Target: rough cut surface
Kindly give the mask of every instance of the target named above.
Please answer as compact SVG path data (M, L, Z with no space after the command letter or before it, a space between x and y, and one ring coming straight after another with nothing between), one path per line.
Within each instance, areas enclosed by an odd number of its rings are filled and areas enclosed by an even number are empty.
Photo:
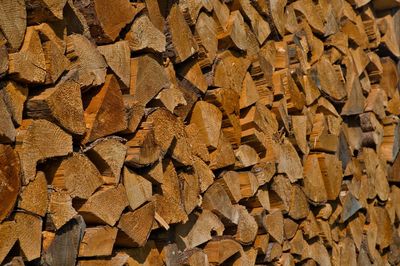
M228 265L237 266L272 265L341 266L400 266L400 0L40 0L0 0L0 265L133 266L205 266Z

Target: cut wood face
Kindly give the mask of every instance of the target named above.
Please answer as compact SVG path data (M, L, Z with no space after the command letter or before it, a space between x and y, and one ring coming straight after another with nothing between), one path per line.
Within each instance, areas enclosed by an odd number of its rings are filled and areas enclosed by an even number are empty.
M167 266L340 265L400 265L400 0L184 0L174 1L152 0L0 0L0 265L163 266Z

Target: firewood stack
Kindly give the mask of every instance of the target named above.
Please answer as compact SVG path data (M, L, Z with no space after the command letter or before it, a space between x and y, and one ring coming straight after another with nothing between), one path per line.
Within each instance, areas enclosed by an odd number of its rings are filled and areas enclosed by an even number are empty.
M0 264L9 265L123 265L189 265L193 266L214 265L400 265L400 90L400 0L181 0L177 1L147 0L0 0Z

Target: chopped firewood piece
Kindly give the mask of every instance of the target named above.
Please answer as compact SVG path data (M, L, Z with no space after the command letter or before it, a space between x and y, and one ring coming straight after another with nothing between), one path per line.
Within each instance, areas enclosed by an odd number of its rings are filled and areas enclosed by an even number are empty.
M201 12L197 20L195 27L195 37L199 47L199 59L200 57L199 63L202 68L206 67L211 66L217 53L218 47L218 41L217 36L218 30L218 26L216 22L212 16L204 12Z
M26 213L20 212L15 215L16 228L18 237L19 244L24 255L27 261L31 261L40 257L41 255L41 244L42 236L41 232L42 224L42 218Z
M130 29L125 38L125 40L129 42L129 47L131 51L135 52L143 50L152 50L160 53L165 52L166 46L166 40L164 34L155 27L150 20L147 15L142 15L135 19Z
M82 87L99 86L105 82L106 74L106 69L107 65L105 60L101 53L97 50L95 45L89 41L86 37L77 34L73 34L68 36L66 41L67 45L66 51L66 55L72 62L70 68L77 71L78 76L76 82Z
M79 249L80 244L82 240L86 226L84 219L78 215L58 230L54 238L48 248L43 252L42 259L43 263L47 265L75 265Z
M239 180L241 197L243 198L247 198L252 197L256 193L259 186L258 181L255 175L251 172L240 172L239 175Z
M211 211L218 215L223 221L227 220L231 223L238 224L239 220L239 211L232 205L228 195L225 191L222 185L218 184L219 183L214 183L206 192L203 197L203 201L202 206L203 208Z
M284 223L282 212L278 210L279 211L275 211L270 214L266 215L264 223L264 226L269 234L279 243L283 243L284 237Z
M190 145L192 149L193 154L198 156L200 158L205 162L209 162L210 158L206 143L204 143L199 127L195 124L193 123L186 126L185 129L187 133L189 139L188 140Z
M77 214L76 210L72 207L72 199L67 192L61 191L55 191L50 193L49 205L48 210L49 216L56 229L58 229L65 225L69 221Z
M217 149L219 142L221 125L222 123L222 114L218 108L213 105L203 101L198 101L193 109L193 110L190 122L196 124L201 134L203 139L207 146L212 148Z
M244 168L252 166L257 164L260 160L259 156L255 150L251 147L247 145L242 145L236 150L235 151L235 155L237 159L236 167Z
M184 165L192 165L193 161L191 149L189 144L189 140L183 122L169 111L165 109L161 108L155 111L149 115L147 121L153 123L155 141L160 148L163 154L167 153L167 152L171 147L171 154L174 159Z
M140 167L149 165L157 161L160 157L161 153L161 149L156 143L153 126L151 122L145 122L147 123L142 123L140 127L132 137L128 140L126 144L127 148L127 154L125 159L125 163L133 167Z
M130 52L129 45L127 41L120 41L113 44L101 46L96 47L104 57L107 63L113 71L123 83L126 87L130 87L130 77L131 73L130 68Z
M286 139L285 139L284 143L275 145L274 150L278 157L278 162L277 173L286 173L291 182L295 182L295 181L303 178L302 174L303 170L300 159L295 149L291 143Z
M203 210L203 212L198 215L194 214L189 217L189 221L184 224L179 224L176 229L178 246L182 249L190 249L198 246L212 239L212 233L215 232L218 236L222 235L225 228L223 224L215 214L208 210Z
M345 196L343 200L343 210L341 214L341 222L343 223L347 221L350 218L359 210L363 207L361 205L359 202L350 191Z
M125 235L117 237L117 244L120 245L134 247L142 247L145 245L151 231L154 222L155 222L154 218L155 214L155 208L153 203L148 203L142 207L132 212L128 212L123 214L118 224L118 227Z
M134 19L135 11L129 0L120 0L110 3L112 2L101 0L92 0L87 3L83 3L75 1L74 4L84 16L89 26L90 32L92 36L96 41L98 43L109 43L115 41L122 29Z
M26 7L28 15L28 21L30 24L37 23L44 21L55 21L63 19L63 10L67 0L39 1L41 0L26 0Z
M2 239L2 244L0 247L0 263L3 263L4 257L5 259L7 255L10 251L18 239L18 235L15 221L7 221L0 224L0 239Z
M58 44L50 40L44 43L43 44L43 49L45 58L46 66L46 77L45 84L55 84L64 72L69 68L70 62L64 55L64 50L61 50Z
M324 92L330 97L334 100L339 101L343 100L348 95L343 84L339 79L333 67L327 58L323 57L317 64L317 70L319 78L320 85L320 89Z
M322 203L327 201L327 193L324 185L324 181L318 159L318 156L313 154L308 155L304 164L304 192L309 199L314 202L318 202Z
M198 46L196 41L190 30L189 26L186 24L185 19L180 9L178 4L174 4L171 8L168 16L166 25L167 31L167 53L173 58L175 63L179 63L184 61L195 54L198 50Z
M248 107L252 105L258 101L260 97L256 85L253 80L250 74L246 72L246 75L243 81L243 85L240 96L240 100L239 105L240 103L240 109L243 109Z
M184 81L190 83L190 85L195 87L196 89L202 93L206 93L206 92L208 88L207 82L201 70L200 64L198 63L194 60L191 61L186 63L178 70L178 75L181 76Z
M219 43L219 49L227 49L231 47L237 48L240 50L246 51L248 45L246 33L244 26L245 24L243 17L239 11L234 11L230 13L230 16L227 22L227 27L226 25L227 30L222 33L218 35Z
M249 60L231 51L225 51L218 55L218 56L214 63L213 68L213 85L217 87L226 88L230 88L236 91L240 95L242 90L243 82L250 64Z
M116 139L104 139L98 143L86 153L88 156L98 169L103 177L109 177L108 180L114 184L118 184L120 179L121 172L124 162L127 151L127 147L118 140Z
M162 65L160 65L158 61L150 55L146 55L138 57L131 59L131 73L130 90L130 94L134 96L134 99L144 106L153 98L164 88L169 88L171 85L166 72Z
M70 157L64 159L56 170L52 179L52 185L59 189L67 190L72 198L88 199L103 183L100 173L94 164L83 154L75 153Z
M84 143L92 142L97 139L126 129L127 125L123 100L119 84L114 75L107 75L105 83L100 89L100 91L91 99L89 104L84 113L87 130L87 134L84 140Z
M7 106L8 110L11 115L13 122L19 125L22 123L24 104L28 96L28 90L25 86L16 83L12 81L8 81L4 86L0 93L0 98L2 97L6 106ZM7 125L7 122L4 122L3 125ZM3 117L7 117L6 113Z
M23 190L20 195L21 200L19 201L18 207L27 211L38 215L44 217L47 211L48 204L48 200L47 183L45 175L43 172L37 172L35 179L28 184Z
M26 184L35 179L36 173L36 166L37 162L45 160L49 158L60 156L64 156L72 152L72 137L55 125L45 120L34 120L29 126L22 137L22 145L18 147L18 151L21 161L23 176L23 183Z
M251 244L255 240L258 230L258 225L254 217L248 213L248 212L245 207L241 206L240 205L240 209L238 206L239 212L239 220L235 238L239 243L244 244Z
M224 135L224 133L220 132L217 149L211 152L210 155L210 162L209 166L211 170L214 170L219 169L233 165L234 165L236 160L234 152L232 146Z
M26 106L28 116L35 119L47 119L56 123L72 134L83 135L85 131L84 114L80 86L72 80L67 80L59 82L55 87L46 89L28 99Z
M0 222L4 220L10 213L14 207L19 193L21 184L20 171L20 164L17 153L13 150L11 146L4 145L0 145L0 183L2 184L0 187L0 198L2 202L0 209ZM0 253L0 259L1 257L1 251Z
M0 143L7 143L14 142L16 137L17 133L13 124L12 118L10 114L6 104L0 94Z
M14 75L16 79L24 82L33 83L44 83L46 76L46 62L45 57L38 33L33 27L28 27L26 32L24 41L23 45L20 50L16 53L9 54L9 74Z
M123 183L125 187L130 208L134 211L136 209L144 203L149 201L152 195L152 184L148 180L125 167L124 172Z
M183 171L178 174L180 180L181 186L182 200L184 207L186 213L190 214L195 208L201 204L200 195L199 197L200 191L200 185L198 176L192 171L188 171L184 172Z
M260 45L262 45L270 34L271 30L270 26L267 21L263 18L253 6L249 0L239 0L240 6L241 9L244 14L245 17L250 21L251 27L254 33L255 34Z
M113 227L119 219L123 210L128 206L128 201L125 190L124 185L120 184L116 187L104 188L103 190L99 190L88 199L77 211L84 217L86 223L108 224ZM106 204L111 201L114 204Z
M216 240L208 242L204 249L204 251L207 255L209 262L212 263L219 265L237 253L242 252L243 252L243 250L240 244L235 241L231 239L223 239L219 240Z
M108 226L98 226L96 227L86 228L81 242L79 248L78 257L86 257L105 256L109 256L112 254L112 250L116 239L117 233L117 228Z
M127 130L122 133L134 133L137 129L145 113L145 107L136 100L134 98L132 95L125 95L127 94L123 95L123 99L125 108L125 112L127 121Z
M25 1L21 0L16 1L10 0L5 0L1 2L2 7L0 13L0 30L7 40L10 46L14 51L18 51L24 39L27 21L27 17L26 6Z

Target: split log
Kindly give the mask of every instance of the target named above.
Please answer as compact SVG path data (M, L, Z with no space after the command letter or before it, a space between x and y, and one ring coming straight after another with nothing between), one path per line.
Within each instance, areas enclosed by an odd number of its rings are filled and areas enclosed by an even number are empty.
M128 33L125 38L126 41L128 41L130 50L136 52L143 50L149 50L154 51L160 53L165 52L166 46L166 39L163 33L156 28L149 19L147 15L142 15L135 19Z
M0 93L6 105L8 110L11 115L14 122L19 125L22 123L23 116L24 104L28 96L28 89L24 86L20 84L16 83L12 81L8 81L4 86ZM6 124L5 122L1 124Z
M27 129L22 138L21 144L18 150L20 156L23 175L23 183L26 184L35 178L36 172L36 166L38 162L53 157L64 156L72 152L72 137L55 125L45 120L35 120Z
M4 145L0 145L0 170L1 168L0 177L1 183L5 185L0 186L0 198L3 203L0 209L0 221L3 221L11 212L14 207L19 193L21 184L20 173L20 164L16 152L9 146Z
M41 243L42 237L41 233L42 223L42 218L29 214L20 212L15 215L16 228L19 242L22 251L27 261L31 261L40 257L41 255Z
M135 14L135 10L128 0L119 0L116 2L111 3L106 1L98 0L94 0L87 3L74 2L75 7L83 14L88 23L91 35L95 39L97 43L109 43L115 41L121 31L127 24L131 22ZM114 18L110 20L110 15Z
M130 83L130 51L128 42L124 41L120 41L113 44L108 45L98 46L97 48L104 57L107 63L113 71L116 74L126 87L129 87Z
M129 212L122 215L120 220L118 224L118 227L126 236L117 237L117 244L127 246L125 245L134 247L138 246L141 247L145 245L153 225L154 221L155 212L155 208L153 203L149 203L138 209L133 212Z
M159 146L156 143L153 126L151 122L147 122L141 124L140 128L136 131L132 138L128 139L126 144L127 148L127 154L125 160L127 164L133 167L137 167L146 166L156 162L160 158L161 150Z
M78 257L84 257L105 256L110 256L112 253L113 246L116 239L117 233L117 228L112 227L108 226L96 226L98 227L86 228L83 237L79 246L79 250Z
M222 235L224 228L224 226L217 216L210 211L204 210L201 214L189 216L189 221L184 224L178 225L176 230L177 234L176 238L177 238L178 245L182 250L187 249L191 249L200 245L212 239L211 235L214 231L218 235Z
M56 170L52 179L52 185L57 188L68 191L69 195L73 198L88 199L103 183L100 173L92 162L84 154L74 153L71 157L67 158L61 162L60 166Z
M147 180L143 177L137 174L126 167L124 167L124 172L123 183L125 187L130 208L134 211L136 209L144 203L151 200L152 192L152 183Z
M198 46L194 37L191 32L189 27L186 23L183 15L178 5L174 4L170 10L166 21L167 35L167 53L171 55L175 63L179 63L184 61L195 54L198 50Z
M3 143L9 143L15 141L16 135L17 134L15 128L13 124L12 118L7 108L7 106L1 96L0 98L0 113L1 115L0 120L1 124L0 131L0 142Z
M78 254L79 247L83 237L86 226L85 222L81 216L76 216L72 220L62 227L57 231L55 236L48 248L44 253L42 259L42 263L46 265L59 265L65 263L72 265L76 263L76 259Z
M20 197L21 199L18 205L20 208L31 213L44 217L47 211L48 206L48 202L47 181L44 172L37 172L35 179L26 186L21 193Z
M1 19L0 20L0 28L3 33L13 51L18 51L24 39L25 32L26 28L27 18L26 6L25 1L19 0L16 2L9 0L2 2L2 7L0 15Z
M69 35L66 40L66 56L71 62L70 70L76 70L78 74L76 81L81 87L98 86L105 82L106 74L106 69L107 65L105 60L101 54L96 48L96 46L89 41L85 36L76 34L72 35Z
M145 55L135 58L131 58L131 73L130 90L130 94L134 96L134 99L144 106L153 98L164 88L170 88L170 82L164 69L158 62L155 58L150 55Z
M99 138L125 130L127 126L127 121L126 121L124 105L120 86L114 75L107 75L105 83L93 98L91 98L87 108L85 109L84 114L87 131L87 133L83 142L86 143L91 142Z
M72 199L68 193L63 191L55 191L50 193L48 212L51 220L56 229L60 229L62 227L67 223L77 214L76 210L72 207Z
M24 82L33 83L44 83L46 78L46 62L42 44L41 44L38 32L32 27L28 27L25 36L23 44L20 51L16 53L9 54L9 73L14 75L16 79Z
M86 223L90 223L107 224L113 227L119 219L121 215L123 210L128 206L128 202L124 186L121 184L116 187L112 187L106 188L95 193L77 210L84 218ZM111 205L105 203L111 201L114 203Z
M36 119L46 119L56 123L72 134L83 135L85 131L84 114L81 96L80 86L72 80L66 80L59 83L55 87L43 90L38 94L28 99L26 107L29 117Z

